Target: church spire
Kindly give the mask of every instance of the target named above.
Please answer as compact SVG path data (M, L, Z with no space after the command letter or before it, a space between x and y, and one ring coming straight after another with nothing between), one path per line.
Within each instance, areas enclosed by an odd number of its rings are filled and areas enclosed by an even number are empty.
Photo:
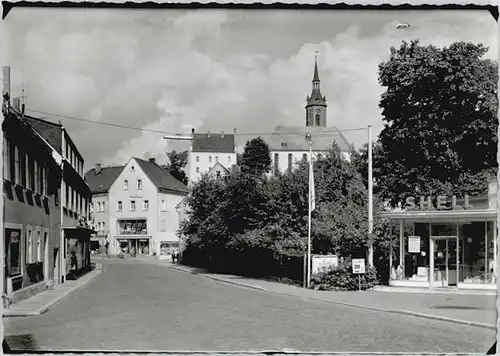
M323 127L326 126L326 98L321 94L320 87L320 83L318 67L317 62L317 52L316 50L315 58L313 79L312 82L312 91L310 96L307 96L306 113L306 126L319 126Z
M319 83L320 81L318 72L317 61L317 53L316 51L315 60L314 72L313 79L313 83L317 82Z

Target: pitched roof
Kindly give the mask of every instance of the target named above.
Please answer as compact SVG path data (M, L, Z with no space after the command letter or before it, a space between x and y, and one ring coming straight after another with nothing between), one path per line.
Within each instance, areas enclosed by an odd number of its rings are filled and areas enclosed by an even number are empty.
M97 175L94 168L85 173L85 178L93 194L102 193L108 192L113 183L114 183L123 170L124 166L112 166L108 167L102 167L99 173Z
M134 158L145 173L160 191L169 192L188 193L189 191L188 187L181 182L175 178L166 170L157 164L149 161L148 161L135 157Z
M349 143L339 129L334 127L294 127L278 126L272 136L269 138L268 143L270 151L309 151L309 144L306 138L306 134L311 134L312 140L312 151L324 151L330 149L334 140L337 144L342 152L349 150ZM281 144L285 142L285 146Z
M224 166L219 162L217 162L213 167L209 170L208 174L211 174L214 170L215 172L216 167L220 167L227 173L231 172L230 171L229 169Z
M192 152L213 152L230 153L234 153L235 147L235 139L234 134L210 134L206 133L201 134L199 133L193 135Z
M25 114L24 119L29 125L41 135L58 153L62 154L62 135L61 133L62 129L62 125L58 124L45 120L26 115Z

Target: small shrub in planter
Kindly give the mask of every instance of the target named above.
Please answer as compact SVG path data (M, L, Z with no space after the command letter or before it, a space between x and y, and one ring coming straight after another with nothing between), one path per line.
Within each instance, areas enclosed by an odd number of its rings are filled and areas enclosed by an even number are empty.
M376 272L375 268L367 268L365 274L361 274L360 277L356 274L352 273L352 268L351 261L347 260L339 265L337 268L329 269L324 270L313 276L311 280L311 288L319 290L336 291L353 291L358 290L358 277L360 281L361 290L371 289L374 285L378 284L376 277Z

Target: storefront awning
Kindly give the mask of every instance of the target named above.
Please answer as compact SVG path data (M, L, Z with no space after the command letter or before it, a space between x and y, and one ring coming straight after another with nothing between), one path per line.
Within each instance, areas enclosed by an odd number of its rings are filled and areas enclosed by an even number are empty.
M402 220L410 222L461 222L484 221L495 221L497 218L497 210L478 209L473 210L437 210L431 211L427 210L423 211L418 210L412 211L384 212L377 213L380 218L386 218L390 220Z

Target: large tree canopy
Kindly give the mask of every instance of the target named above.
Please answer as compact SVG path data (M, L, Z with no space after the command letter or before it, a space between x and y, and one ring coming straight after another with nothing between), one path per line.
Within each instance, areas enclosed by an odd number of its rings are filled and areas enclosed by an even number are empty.
M497 88L498 76L497 63L484 58L487 48L480 44L458 42L443 48L420 45L417 40L410 43L403 42L399 49L391 48L390 59L379 66L379 81L386 89L380 101L384 124L380 137L380 143L374 151L374 176L380 183L376 189L394 205L404 200L408 195L449 193L462 194L479 194L484 192L486 178L497 166Z
M247 172L251 174L258 175L269 172L271 168L271 164L270 151L269 147L265 141L260 137L251 140L247 142L241 159L240 165L243 172Z
M169 163L165 167L173 177L186 184L188 183L188 178L184 170L187 164L188 156L188 151L178 152L174 151L168 152L167 155L169 159Z

